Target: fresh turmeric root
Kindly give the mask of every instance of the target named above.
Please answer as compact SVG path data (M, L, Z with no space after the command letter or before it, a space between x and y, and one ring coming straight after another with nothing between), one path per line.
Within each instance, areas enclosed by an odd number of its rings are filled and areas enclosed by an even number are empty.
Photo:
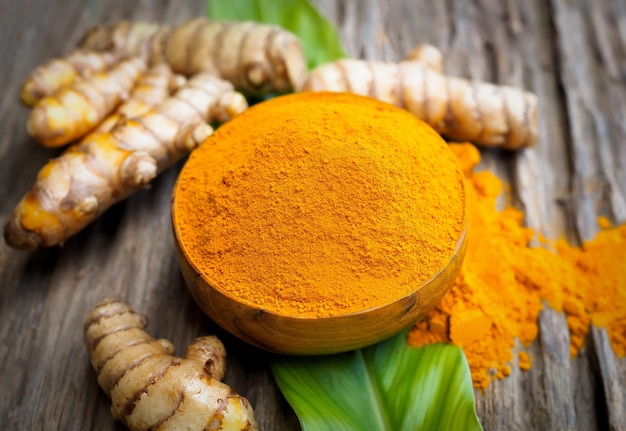
M81 50L74 50L66 56L48 61L34 70L23 83L20 94L21 101L27 106L34 106L40 99L53 95L58 89L71 83L80 77L86 77L94 73L106 70L118 61L118 57L109 52L97 52Z
M173 30L166 43L166 58L176 72L191 75L200 72L211 72L233 83L235 87L244 91L254 93L277 92L281 93L299 90L306 76L307 70L300 43L292 33L278 27L251 22L227 22L211 21L201 18L182 25Z
M77 144L67 149L59 158L51 160L39 173L35 184L18 205L5 226L4 234L7 244L18 249L33 250L43 246L57 245L86 226L112 205L145 186L158 174L187 154L212 134L213 130L206 122L215 121L223 122L245 110L247 106L244 96L234 91L231 84L209 75L197 75L191 79L171 97L147 112L135 118L122 117L109 133L93 133Z
M105 119L95 130L97 132L108 132L112 129L122 116L129 118L137 117L149 111L155 106L164 101L169 97L172 91L182 87L187 80L182 76L174 73L166 63L160 63L147 71L139 80L133 89L129 99L120 105L115 112Z
M241 430L254 431L258 429L250 403L221 381L224 375L226 351L218 337L208 336L197 338L188 348L184 358L173 357L174 346L166 339L156 340L144 331L147 321L145 316L135 313L124 303L107 299L96 307L85 320L84 329L85 342L94 370L98 373L98 384L112 400L111 414L123 422L133 431L160 430Z
M97 25L87 30L78 45L84 49L106 52L110 52L121 58L139 57L151 65L157 64L164 61L164 53L163 46L170 30L168 26L153 22L131 21L121 21L113 23Z
M404 61L418 61L429 67L432 70L439 73L443 73L443 55L439 49L429 44L420 44L413 49L405 58Z
M137 81L145 70L146 66L144 61L138 58L133 58L121 62L109 71L102 72L77 80L72 83L57 90L52 96L46 97L37 102L29 116L27 126L28 133L45 147L58 147L79 139L94 128L115 109L117 105L126 99Z
M322 91L349 92L373 97L408 110L431 126L449 140L469 141L486 146L497 146L510 149L532 146L537 141L537 99L535 95L512 87L496 85L445 76L440 73L441 61L432 49L415 51L410 54L409 60L398 63L389 63L346 59L323 65L312 71L303 87L303 91Z
M253 93L276 92L281 93L299 90L307 74L306 64L299 41L293 34L279 27L250 22L232 22L210 21L202 17L185 23L168 32L167 27L161 27L152 23L124 21L92 28L85 36L80 44L82 48L96 50L109 50L119 56L141 56L151 63L163 59L168 62L175 72L188 76L200 73L211 73L233 83L237 89Z

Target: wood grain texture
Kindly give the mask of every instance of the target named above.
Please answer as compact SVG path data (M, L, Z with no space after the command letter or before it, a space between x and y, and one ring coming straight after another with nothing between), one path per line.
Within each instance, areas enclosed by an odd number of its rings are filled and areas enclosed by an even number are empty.
M320 7L337 26L351 56L398 61L417 43L433 43L444 52L445 70L452 75L519 86L537 93L540 101L540 139L536 148L513 153L497 150L483 151L483 167L491 169L511 186L513 203L525 211L526 223L553 239L562 235L575 242L592 237L596 231L596 216L602 213L617 223L626 221L626 59L626 2L606 0L453 1L403 0L316 0ZM105 296L117 297L150 317L149 332L172 340L180 352L196 336L214 332L223 339L229 354L226 381L251 400L262 430L299 430L297 419L280 394L269 372L267 354L229 337L200 312L187 292L176 259L169 214L170 193L181 163L156 180L152 187L111 208L103 217L61 247L25 254L0 245L0 430L101 430L124 429L109 413L110 402L98 387L82 341L82 321L93 306ZM70 50L90 24L129 18L156 20L172 24L203 14L205 1L90 1L0 0L0 197L0 220L5 221L46 160L58 152L41 148L27 137L25 129L27 111L17 101L21 81L31 69L53 56ZM514 368L511 377L494 383L483 393L477 393L477 411L486 430L567 429L594 430L626 430L626 360L615 358L603 330L593 330L584 350L577 358L568 358L566 325L562 315L547 309L540 317L540 338L528 348L534 367L527 373Z

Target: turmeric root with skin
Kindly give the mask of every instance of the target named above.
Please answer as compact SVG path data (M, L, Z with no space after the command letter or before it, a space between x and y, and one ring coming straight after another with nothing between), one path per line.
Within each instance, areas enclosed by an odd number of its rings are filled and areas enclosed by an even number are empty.
M137 84L133 89L129 99L120 105L117 110L103 121L95 130L95 132L109 132L119 120L121 116L128 118L132 118L137 117L151 110L152 107L166 100L172 91L183 86L187 80L182 76L174 73L168 65L164 63L160 63L147 71L139 80Z
M213 129L205 122L215 120L223 122L245 110L247 106L244 96L234 91L231 84L209 75L197 75L171 97L151 110L135 118L122 118L109 133L94 133L79 143L69 148L58 158L51 160L39 173L35 184L18 205L5 226L4 234L7 244L18 249L33 250L43 246L57 245L86 226L112 205L145 186L158 174L190 152L213 133Z
M445 76L437 71L441 69L441 62L432 51L414 51L407 62L391 63L346 59L320 66L312 71L304 85L303 91L319 91L350 92L372 97L408 110L450 140L469 141L486 146L497 146L510 149L532 146L536 142L538 133L537 120L538 111L536 95L512 87L502 86Z
M211 73L233 83L237 89L252 93L278 92L282 93L300 90L307 73L306 64L300 43L293 34L279 27L252 22L232 22L212 21L200 18L182 24L168 32L164 26L161 33L157 33L153 24L137 22L133 23L125 21L94 28L83 39L80 46L86 49L103 50L110 49L119 56L142 51L147 54L151 63L157 58L166 60L175 72L188 76L200 73ZM150 46L140 51L136 46Z
M138 58L133 58L119 63L109 71L101 72L75 81L71 84L61 88L51 96L41 99L32 110L28 118L27 129L29 134L45 147L56 147L64 145L80 138L93 129L117 107L123 100L127 99L130 92L146 67L144 61Z
M86 77L94 73L103 71L109 68L119 60L116 56L109 52L98 52L79 50L74 51L63 57L53 59L35 69L27 78L24 82L21 89L20 96L21 101L27 106L34 106L40 99L53 95L58 89L71 83L80 77Z
M233 83L236 88L252 93L275 92L282 93L300 89L306 76L307 70L300 43L293 34L279 27L250 22L227 22L211 21L201 18L182 25L173 30L166 43L166 58L175 71L188 75L203 72L211 72Z
M173 357L174 346L166 339L156 340L144 331L147 321L146 317L132 311L127 305L117 301L105 300L96 307L85 320L84 329L85 342L94 370L98 373L98 384L112 400L111 414L127 425L131 431L165 430L229 430L254 431L258 429L250 403L221 381L224 375L226 351L218 337L208 336L197 338L188 348L184 358Z
M80 48L104 52L111 52L121 58L140 57L150 65L157 64L164 61L163 52L163 45L170 31L169 27L155 22L129 21L121 21L94 26L88 29L79 43Z
M413 49L405 58L404 61L418 61L429 67L432 70L439 73L443 73L443 57L441 51L437 48L428 44L420 44Z

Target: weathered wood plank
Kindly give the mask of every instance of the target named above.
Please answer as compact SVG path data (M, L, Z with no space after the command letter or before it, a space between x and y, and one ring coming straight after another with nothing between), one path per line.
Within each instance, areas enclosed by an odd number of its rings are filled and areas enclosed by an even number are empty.
M624 85L624 42L617 37L619 27L610 23L624 19L624 14L616 14L618 3L602 2L593 7L582 1L570 2L555 0L552 3L560 57L560 69L571 137L569 152L572 162L572 175L571 200L568 206L576 223L576 233L579 241L591 239L598 232L597 215L605 215L620 224L626 220L626 184L624 180L626 153L623 120L626 92ZM598 358L600 375L608 417L608 423L611 429L625 429L626 386L619 384L617 359L607 343L605 333L602 337L597 329L592 328L591 337L594 343L590 344Z
M557 38L561 63L558 71L561 75L571 137L572 178L572 197L575 201L576 228L579 239L590 239L597 231L597 214L609 212L618 223L626 220L625 208L626 182L617 180L624 178L626 154L623 143L623 112L626 93L624 89L623 75L619 73L617 64L622 61L623 55L615 55L614 51L623 51L625 45L609 43L607 35L611 30L610 2L591 6L585 2L553 0L554 20L559 37ZM597 23L601 14L606 18L604 25Z
M525 211L526 223L551 238L588 239L596 232L596 215L604 213L617 223L626 220L626 126L626 2L565 0L515 2L491 0L435 2L424 0L388 0L346 1L318 0L321 9L335 22L351 56L398 61L417 43L432 43L445 53L445 67L449 74L525 87L537 93L541 102L540 143L535 149L518 152L483 151L483 166L494 171L512 187L513 203ZM61 247L29 254L15 251L0 243L0 399L0 428L15 430L37 429L92 430L125 429L109 415L110 402L98 387L82 344L82 319L103 296L119 297L150 317L149 329L155 336L170 338L181 349L196 336L214 332L223 338L230 356L226 381L252 401L262 430L299 430L297 420L273 383L266 354L231 338L201 314L185 288L174 253L169 214L170 194L180 163L146 190L111 208L101 219ZM41 149L25 133L26 111L17 100L21 80L32 68L53 56L70 50L90 24L123 19L149 19L174 24L203 13L204 0L143 2L72 0L58 3L41 0L0 0L0 156L0 221L4 221L33 180L38 170L56 151ZM477 393L477 408L485 429L626 429L626 360L616 360L602 331L593 330L585 352L573 360L568 357L565 324L560 314L548 310L541 315L541 338L527 349L534 364L529 373L515 369L507 380L495 382L483 393Z
M573 388L569 348L570 340L568 331L562 329L567 328L565 316L547 307L540 313L539 320L540 331L539 338L543 362L542 372L546 398L546 414L542 421L547 429L574 430L578 429L573 394Z
M608 409L608 421L609 429L617 431L622 431L626 430L626 399L624 393L624 388L626 385L626 375L621 370L613 352L605 329L600 329L593 327L591 331L591 337L598 358L604 392Z

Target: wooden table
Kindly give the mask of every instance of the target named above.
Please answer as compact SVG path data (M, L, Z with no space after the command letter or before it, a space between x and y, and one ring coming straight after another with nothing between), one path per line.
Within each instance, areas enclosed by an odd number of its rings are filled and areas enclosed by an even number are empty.
M522 87L538 93L540 101L540 142L535 149L517 152L483 151L484 165L511 184L513 203L526 211L526 223L553 239L564 235L574 242L594 235L598 213L620 222L626 220L626 2L606 0L448 1L411 0L319 1L320 8L335 22L351 56L387 60L401 59L417 42L433 43L445 52L445 68L449 74ZM0 430L99 430L124 429L109 413L110 401L98 387L82 341L82 322L89 310L104 297L118 297L150 317L149 330L156 336L169 338L182 350L195 336L215 332L222 337L230 354L226 381L251 400L262 430L297 430L299 423L274 384L265 354L227 336L198 311L185 287L175 257L169 214L170 193L181 163L154 182L152 187L111 208L102 218L62 246L31 253L15 251L0 243ZM57 152L41 148L28 138L25 129L27 110L18 103L18 88L28 72L46 59L70 50L90 24L127 18L175 23L203 14L205 1L90 1L0 0L0 218L3 224L44 163ZM540 315L540 336L531 348L534 366L528 373L515 370L509 378L493 383L486 392L477 394L477 409L486 430L517 429L591 430L626 429L626 360L615 359L603 331L593 330L584 351L577 358L569 359L567 328L562 314L547 310Z

